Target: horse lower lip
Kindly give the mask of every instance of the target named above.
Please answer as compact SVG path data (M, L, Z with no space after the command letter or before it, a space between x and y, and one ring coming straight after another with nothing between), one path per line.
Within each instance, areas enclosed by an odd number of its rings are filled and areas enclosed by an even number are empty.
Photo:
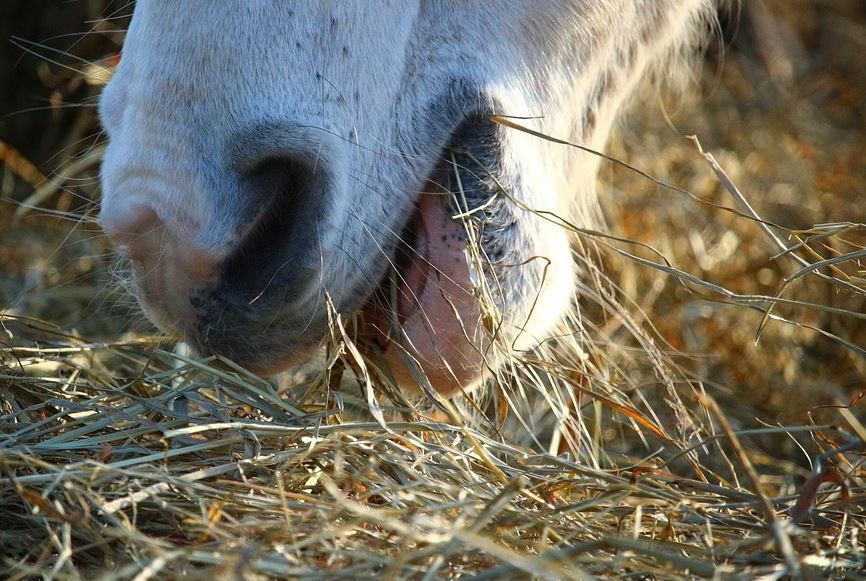
M396 261L398 282L400 287L397 307L401 321L412 315L419 306L419 298L423 295L428 281L430 268L429 257L430 242L420 207L415 213L407 228L407 234L411 234L411 238L405 241L405 247Z
M452 219L445 195L422 195L418 200L416 213L404 232L407 243L396 261L396 276L386 279L394 283L384 285L384 290L396 291L396 301L380 302L372 298L364 308L365 335L380 347L396 378L407 387L418 379L412 370L417 363L430 382L440 393L450 394L472 386L480 378L483 365L483 346L487 343L480 325L480 306L474 294L464 252L468 241L463 224ZM415 364L406 363L406 354ZM385 296L394 296L386 291Z

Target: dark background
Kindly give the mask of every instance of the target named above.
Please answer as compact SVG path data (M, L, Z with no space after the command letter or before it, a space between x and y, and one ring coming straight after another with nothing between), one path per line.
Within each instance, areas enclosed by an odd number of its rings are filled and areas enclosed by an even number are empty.
M88 63L99 64L117 54L131 8L128 3L102 0L4 0L0 4L0 140L13 147L46 174L63 162L64 156L73 155L86 144L75 145L81 139L98 131L93 105L101 87L89 81L86 72Z

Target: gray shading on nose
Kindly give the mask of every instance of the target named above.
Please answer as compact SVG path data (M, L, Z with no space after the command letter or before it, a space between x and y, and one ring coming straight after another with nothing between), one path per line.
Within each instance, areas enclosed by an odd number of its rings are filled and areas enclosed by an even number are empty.
M334 196L334 183L325 159L312 159L306 152L269 148L253 166L242 173L238 195L240 204L248 217L238 225L237 247L224 261L220 269L220 282L252 301L265 299L273 289L280 288L299 300L306 295L320 267L322 221L327 220L328 202Z
M235 223L235 238L231 252L221 261L216 278L190 297L196 321L190 340L205 352L223 354L259 369L255 363L277 349L277 345L309 344L325 333L327 318L322 294L327 277L327 259L340 233L340 216L345 213L345 171L341 171L344 143L322 130L287 124L267 124L235 135L226 149L227 163L236 177L233 188L220 189L225 220Z

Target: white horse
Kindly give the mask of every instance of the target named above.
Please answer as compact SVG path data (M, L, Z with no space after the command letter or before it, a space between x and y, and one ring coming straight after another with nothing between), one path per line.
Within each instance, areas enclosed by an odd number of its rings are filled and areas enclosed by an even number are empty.
M293 2L272 0L138 0L119 66L101 101L101 116L110 140L103 167L102 226L131 261L136 293L148 316L164 330L177 333L202 353L223 354L259 373L278 373L308 354L328 332L330 311L362 314L364 333L382 348L401 384L412 384L422 370L434 388L446 395L477 385L499 362L494 344L524 350L547 338L569 307L576 274L567 231L548 220L554 215L586 227L597 221L594 185L598 159L494 121L509 117L534 131L600 149L625 101L648 75L670 76L705 34L713 0L310 0Z

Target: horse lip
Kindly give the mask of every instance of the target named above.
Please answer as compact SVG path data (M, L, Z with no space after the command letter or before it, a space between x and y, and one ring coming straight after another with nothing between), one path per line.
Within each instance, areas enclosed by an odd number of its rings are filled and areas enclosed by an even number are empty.
M378 284L371 288L364 299L355 308L369 313L369 307L380 308L383 298L387 304L390 294L390 273L396 273L398 280L402 280L409 265L407 261L420 261L423 268L428 269L432 268L428 260L430 246L436 242L429 239L420 215L419 204L422 196L436 196L449 195L451 174L456 170L452 167L451 152L459 150L460 143L454 140L460 137L464 128L481 120L489 120L496 109L492 103L475 103L474 107L467 109L453 126L435 158L423 182L416 190L411 214L397 237L398 243L386 259L391 268L386 268ZM401 324L419 306L417 301L398 301L396 305L388 305L396 310L397 319ZM421 296L425 288L427 277L422 276L420 281L405 281L415 297ZM476 95L479 91L473 87L469 93ZM447 212L447 205L443 205L441 211Z
M427 274L430 270L429 255L430 242L426 227L420 214L420 210L416 204L413 214L405 229L394 260L394 268L396 275L414 299L422 295L428 282ZM409 297L398 297L396 308L398 319L402 324L418 307L417 300L404 300Z
M475 109L464 115L451 131L435 159L423 182L416 190L411 214L397 237L398 243L387 257L387 266L378 284L373 287L357 308L363 315L361 336L384 348L389 341L396 341L402 325L422 306L420 300L428 284L433 284L429 275L436 266L429 261L436 244L445 242L433 239L427 231L420 207L424 196L448 196L452 190L452 173L457 170L453 167L451 152L459 152L464 129L472 124L489 119L492 111ZM448 214L446 220L452 218L448 203L427 207L425 211L436 211ZM468 191L463 197L470 196Z

